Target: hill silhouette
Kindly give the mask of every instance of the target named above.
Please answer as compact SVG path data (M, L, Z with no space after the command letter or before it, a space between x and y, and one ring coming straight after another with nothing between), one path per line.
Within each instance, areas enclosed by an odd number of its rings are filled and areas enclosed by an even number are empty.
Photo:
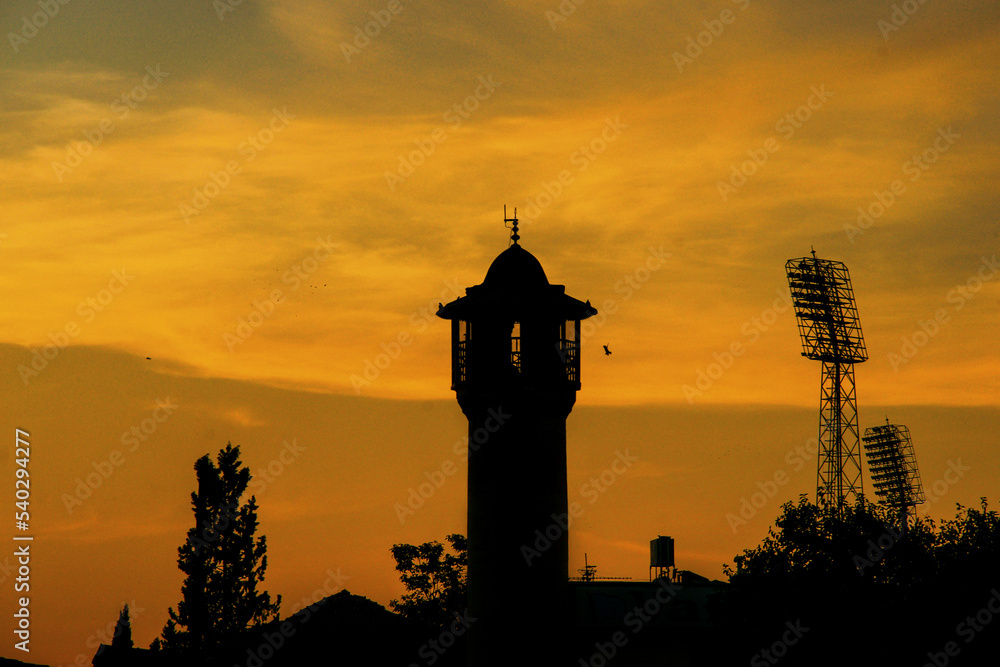
M412 622L369 599L343 590L306 607L287 617L264 625L210 656L203 656L201 664L232 664L250 667L277 667L334 662L338 664L363 664L376 667L405 665L418 661L418 650L440 632L433 628ZM120 650L101 644L93 660L94 667L162 667L193 664L190 658L138 648ZM436 663L445 667L464 661L464 647L456 647L439 658Z
M0 657L0 667L48 667L44 665L40 665L36 663L31 663L23 662L18 660L5 658Z

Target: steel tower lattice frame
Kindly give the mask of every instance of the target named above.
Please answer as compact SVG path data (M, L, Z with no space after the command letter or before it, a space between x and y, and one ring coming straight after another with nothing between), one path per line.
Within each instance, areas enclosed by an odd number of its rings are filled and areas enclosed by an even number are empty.
M848 269L842 262L819 259L814 256L787 260L786 271L803 348L802 356L822 362L817 477L817 505L841 515L852 501L863 500L862 462L858 423L854 365L868 359Z

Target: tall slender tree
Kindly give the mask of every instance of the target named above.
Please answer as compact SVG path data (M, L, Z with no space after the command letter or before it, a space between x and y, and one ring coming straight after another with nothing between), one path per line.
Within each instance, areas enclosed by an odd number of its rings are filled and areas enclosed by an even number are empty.
M111 647L115 649L132 649L134 646L129 614L129 608L126 603L121 612L115 628L111 644Z
M258 592L257 585L263 582L267 564L265 536L255 537L258 522L255 496L241 506L240 500L250 481L249 469L242 466L238 448L229 444L217 454L215 463L207 454L194 463L199 490L191 495L195 526L188 531L187 540L178 549L178 566L186 576L182 589L182 600L175 611L171 607L168 621L162 632L164 649L178 653L203 654L234 640L247 630L277 618L281 599L280 594L273 604L267 591Z

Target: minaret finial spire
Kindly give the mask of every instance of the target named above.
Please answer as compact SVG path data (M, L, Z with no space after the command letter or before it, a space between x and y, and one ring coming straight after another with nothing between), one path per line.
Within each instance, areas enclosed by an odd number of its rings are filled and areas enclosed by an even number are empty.
M507 218L506 209L506 204L504 207L504 219L505 223L510 222L512 223L511 232L512 232L511 237L512 241L516 246L520 237L518 234L518 220L516 216L516 206L514 209L514 218Z

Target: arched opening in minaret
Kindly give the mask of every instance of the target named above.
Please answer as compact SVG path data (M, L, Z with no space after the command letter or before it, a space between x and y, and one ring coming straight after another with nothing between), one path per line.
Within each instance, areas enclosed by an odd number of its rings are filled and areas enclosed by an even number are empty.
M561 324L558 345L559 355L566 373L566 379L578 388L580 380L580 359L579 355L580 345L580 320L564 320Z
M468 381L468 365L471 340L471 320L452 320L453 356L453 373L452 384L454 388Z
M511 333L511 364L515 373L519 375L522 371L521 342L521 325L520 321L515 321Z

